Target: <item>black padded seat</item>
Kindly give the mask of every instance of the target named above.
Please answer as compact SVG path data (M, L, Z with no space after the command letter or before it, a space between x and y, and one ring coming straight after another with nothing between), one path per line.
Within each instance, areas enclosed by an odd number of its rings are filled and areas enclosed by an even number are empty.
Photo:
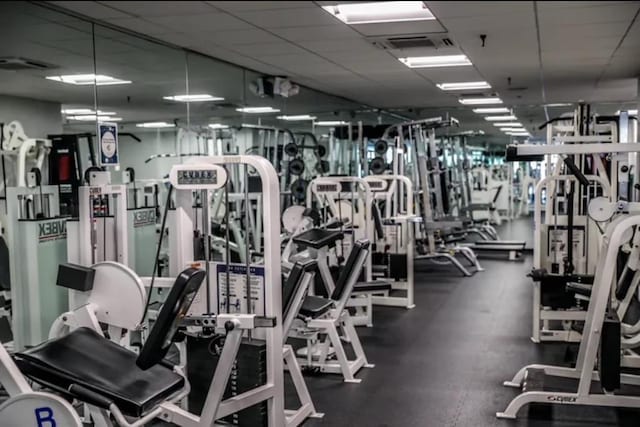
M294 301L294 297L301 283L305 273L313 272L317 267L317 262L314 260L297 261L292 268L287 279L283 281L282 289L283 293L282 301L283 309L283 317L286 318Z
M330 310L333 306L333 301L326 298L314 296L306 296L300 310L300 314L305 317L316 318L320 317Z
M73 389L69 392L69 386L79 386L115 403L125 415L135 417L141 416L183 388L185 383L184 378L176 373L169 367L163 364L157 364L146 370L140 369L136 364L137 354L101 336L91 328L79 328L60 338L48 341L14 356L17 365L24 374L42 385L60 392L83 400L83 396L74 396Z
M343 232L339 230L330 230L319 228L313 228L294 237L293 238L294 243L317 249L334 246L336 242L344 238Z
M389 292L392 290L392 286L389 282L381 281L373 281L371 282L359 282L354 285L353 292Z

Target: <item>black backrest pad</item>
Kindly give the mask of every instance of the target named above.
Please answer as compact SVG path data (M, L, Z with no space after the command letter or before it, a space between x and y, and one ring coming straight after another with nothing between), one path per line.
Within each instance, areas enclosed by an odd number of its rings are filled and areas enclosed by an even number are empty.
M286 280L283 280L282 290L283 294L282 298L283 314L283 318L285 317L289 310L293 302L294 296L298 285L302 279L304 272L303 268L300 264L296 262L292 268L288 277Z
M378 206L375 202L372 207L372 216L378 240L379 239L383 239L384 237L384 230L380 211Z
M136 362L139 367L144 370L148 369L163 360L167 353L171 345L181 320L187 313L205 277L206 273L201 270L193 268L189 268L180 273L177 278L159 313L156 321L150 332L147 340L141 350Z
M333 292L330 298L335 301L340 300L348 282L348 280L351 274L360 274L360 272L354 272L353 269L354 269L358 259L363 251L367 249L369 245L369 241L356 241L353 246L348 258L341 270Z
M283 296L282 300L283 310L283 319L287 317L294 301L294 297L302 281L304 274L315 270L317 266L317 262L314 260L307 260L303 261L297 261L292 268L288 278L284 281L282 286L283 290Z

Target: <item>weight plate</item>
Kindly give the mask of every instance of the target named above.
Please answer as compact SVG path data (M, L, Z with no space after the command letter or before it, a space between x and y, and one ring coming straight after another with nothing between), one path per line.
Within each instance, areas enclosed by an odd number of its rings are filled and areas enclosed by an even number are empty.
M297 156L299 150L297 145L293 142L290 142L284 146L284 151L288 156L293 157Z
M322 173L329 173L330 171L330 165L329 161L323 160L321 160L318 164L318 170Z
M288 170L291 175L299 176L300 175L304 172L305 166L304 161L301 159L297 158L290 161L288 166Z
M374 150L377 154L382 155L386 153L388 149L388 144L386 140L380 139L381 140L377 140L374 144Z
M324 145L318 145L315 149L316 153L318 157L323 158L328 154L328 148Z
M376 175L383 174L387 167L385 160L381 157L374 157L369 164L369 168L370 172Z
M300 201L304 201L306 197L306 192L308 184L304 179L298 179L292 183L290 190L292 195L296 200Z

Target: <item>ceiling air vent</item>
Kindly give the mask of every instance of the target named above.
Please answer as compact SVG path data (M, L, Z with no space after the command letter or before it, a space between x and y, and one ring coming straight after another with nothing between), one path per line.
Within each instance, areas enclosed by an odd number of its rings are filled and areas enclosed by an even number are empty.
M48 69L57 68L57 66L39 61L29 59L20 57L0 57L0 70L19 70L32 69L41 70Z
M391 49L402 50L419 48L436 49L447 48L455 46L454 42L446 36L440 35L404 35L406 36L382 37L370 38L371 42L376 46L382 49Z

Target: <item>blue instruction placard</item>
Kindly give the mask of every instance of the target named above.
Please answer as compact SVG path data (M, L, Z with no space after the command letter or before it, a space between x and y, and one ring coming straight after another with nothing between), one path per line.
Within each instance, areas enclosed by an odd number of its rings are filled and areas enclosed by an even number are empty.
M98 123L98 132L100 156L100 162L101 166L115 166L119 165L118 136L118 128L116 123L100 122L102 123Z

